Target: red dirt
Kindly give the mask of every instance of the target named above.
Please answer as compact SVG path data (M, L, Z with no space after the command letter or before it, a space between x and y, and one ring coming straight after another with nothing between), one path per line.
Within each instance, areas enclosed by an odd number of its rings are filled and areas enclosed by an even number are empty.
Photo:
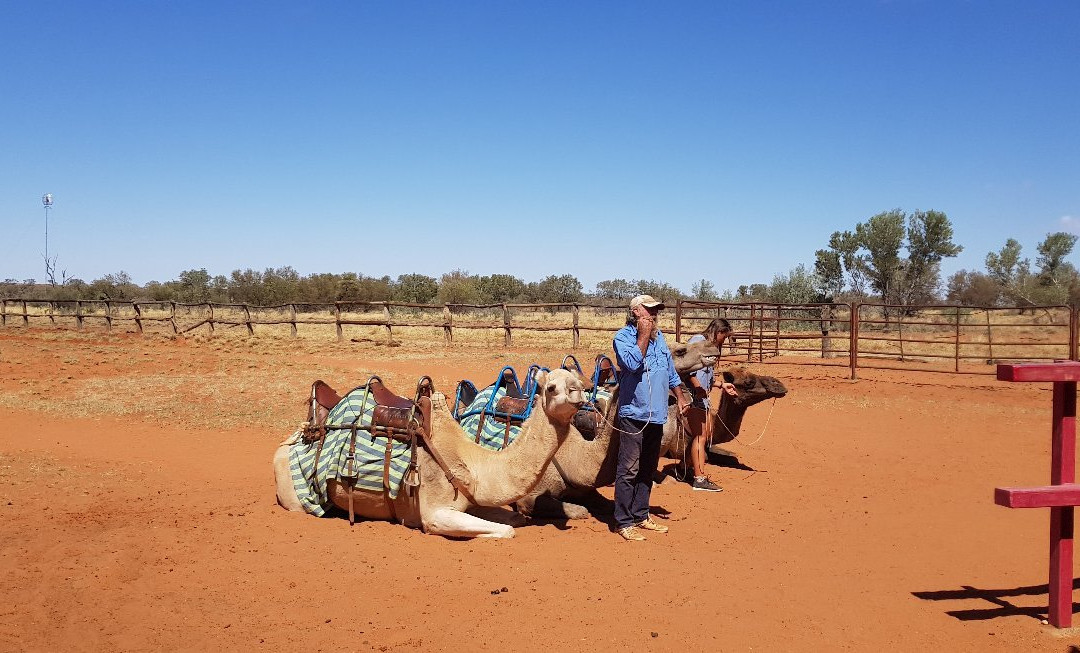
M769 423L758 445L731 444L744 468L711 466L723 494L696 493L669 478L654 490L653 505L669 512L671 532L640 543L623 543L603 521L541 522L519 528L511 541L453 541L385 522L358 523L286 513L275 504L269 456L303 411L295 403L316 375L340 386L360 384L372 370L403 380L431 373L442 390L460 378L487 380L503 362L559 358L564 352L481 353L439 348L410 360L400 349L358 346L318 354L286 345L269 354L250 344L219 348L209 343L121 336L56 339L47 332L12 329L0 333L0 398L20 397L18 408L0 408L0 588L0 650L52 651L261 650L271 651L390 650L807 650L1066 651L1078 636L1042 625L1046 603L1048 516L1045 510L1008 510L992 504L993 487L1048 484L1050 397L1048 384L1006 384L979 377L865 370L857 383L845 379L846 369L783 365L751 366L788 384L788 398L750 409L740 439L749 443ZM286 394L270 389L255 398L274 406L268 427L252 421L236 429L192 428L140 416L67 417L47 407L47 394L77 391L85 379L139 380L182 367L194 373L259 374L293 383ZM168 399L178 405L207 402L187 384Z

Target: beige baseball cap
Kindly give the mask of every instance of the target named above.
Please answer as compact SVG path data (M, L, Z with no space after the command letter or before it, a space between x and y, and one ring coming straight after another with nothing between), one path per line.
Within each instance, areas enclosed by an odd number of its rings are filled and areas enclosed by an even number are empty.
M640 305L649 308L654 308L661 310L665 308L664 304L653 297L649 295L638 295L631 300L629 306L631 310Z

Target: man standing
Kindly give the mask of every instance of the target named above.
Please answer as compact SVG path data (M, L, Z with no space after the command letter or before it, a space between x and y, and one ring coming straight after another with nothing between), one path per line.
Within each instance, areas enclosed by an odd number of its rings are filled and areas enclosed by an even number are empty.
M620 439L615 488L615 518L618 535L629 541L645 540L642 529L666 534L669 528L650 519L649 507L653 478L657 468L664 424L667 419L668 389L675 389L680 412L685 412L689 406L689 398L685 396L667 344L657 325L657 315L665 305L648 295L638 295L630 301L627 325L615 334L613 345L619 368L618 420L616 426Z

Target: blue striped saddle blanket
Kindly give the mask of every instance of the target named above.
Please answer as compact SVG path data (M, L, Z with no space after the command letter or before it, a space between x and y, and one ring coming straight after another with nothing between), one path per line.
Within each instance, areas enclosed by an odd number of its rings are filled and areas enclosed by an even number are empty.
M521 430L522 420L516 419L497 418L493 413L484 410L485 406L492 405L507 394L507 388L502 385L492 385L478 392L475 399L461 412L463 416L459 422L468 437L481 446L488 449L498 451L513 442ZM480 429L479 439L476 437Z

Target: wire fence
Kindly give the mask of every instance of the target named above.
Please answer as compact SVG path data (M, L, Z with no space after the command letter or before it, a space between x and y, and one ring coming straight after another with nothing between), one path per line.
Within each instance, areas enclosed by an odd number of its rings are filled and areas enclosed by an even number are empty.
M852 379L859 369L885 369L993 375L998 362L1077 360L1078 311L1067 306L1011 308L939 305L909 306L866 303L775 304L771 303L726 303L683 300L661 315L661 328L678 340L704 329L713 318L726 318L735 330L723 354L724 360L847 367ZM416 341L473 344L495 347L552 346L609 351L612 334L625 323L626 306L588 303L503 304L478 305L466 304L435 305L394 302L338 302L331 304L286 304L274 306L180 302L1 299L0 326L7 328L50 327L122 329L144 334L220 336L224 333L323 340L380 341L393 344Z

